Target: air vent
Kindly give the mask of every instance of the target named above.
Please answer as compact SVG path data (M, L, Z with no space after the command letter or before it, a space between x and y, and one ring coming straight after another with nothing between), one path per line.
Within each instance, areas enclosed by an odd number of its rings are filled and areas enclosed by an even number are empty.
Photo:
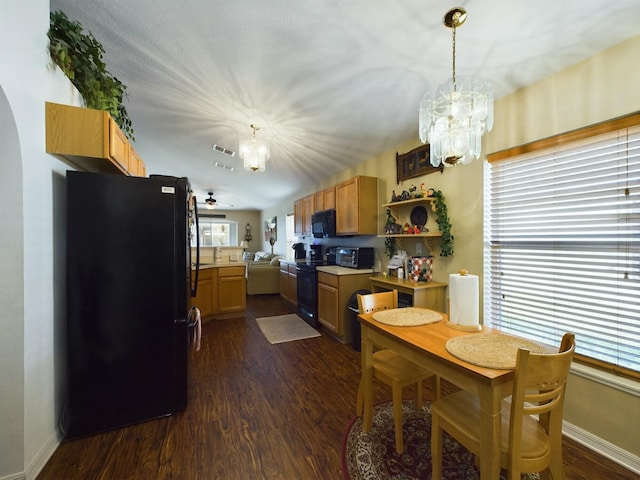
M226 148L216 144L213 145L213 150L224 154L230 156L235 156L235 151L230 150Z
M232 172L234 171L234 167L229 165L224 164L220 162L217 161L213 163L215 166L226 170Z

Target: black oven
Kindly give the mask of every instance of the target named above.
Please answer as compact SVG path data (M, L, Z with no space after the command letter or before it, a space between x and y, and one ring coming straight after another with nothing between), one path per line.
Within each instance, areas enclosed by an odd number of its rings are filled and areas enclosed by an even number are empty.
M316 329L320 326L318 319L317 308L317 273L316 266L318 263L309 262L307 263L299 262L296 267L297 273L297 314L308 323Z

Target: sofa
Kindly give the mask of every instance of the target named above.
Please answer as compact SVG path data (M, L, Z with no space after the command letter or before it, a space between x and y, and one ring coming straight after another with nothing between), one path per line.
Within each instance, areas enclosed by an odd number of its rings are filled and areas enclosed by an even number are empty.
M243 258L246 263L246 291L248 295L267 294L280 294L280 261L283 257L281 255L264 252L259 251L252 255L247 253Z

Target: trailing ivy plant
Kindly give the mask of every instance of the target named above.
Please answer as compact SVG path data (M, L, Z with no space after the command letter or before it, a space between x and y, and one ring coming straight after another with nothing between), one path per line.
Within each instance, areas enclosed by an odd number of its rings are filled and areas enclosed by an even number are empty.
M436 220L439 230L442 234L440 245L440 255L445 257L453 255L453 244L454 238L451 232L451 226L447 211L447 207L444 201L444 196L440 190L433 190L430 196L435 198L435 206Z
M126 86L119 80L108 72L102 58L104 51L102 44L89 32L85 33L81 24L71 20L62 11L57 11L50 14L50 28L48 34L50 56L80 92L88 108L108 111L125 134L130 140L135 141L132 123L123 104L123 99L126 95Z

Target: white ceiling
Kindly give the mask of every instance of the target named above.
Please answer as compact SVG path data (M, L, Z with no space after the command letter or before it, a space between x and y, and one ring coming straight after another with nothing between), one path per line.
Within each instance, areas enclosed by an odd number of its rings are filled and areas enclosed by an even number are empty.
M125 104L134 125L137 149L147 165L148 172L189 177L199 198L204 199L210 189L219 203L233 204L236 209L263 209L306 187L314 187L323 179L417 137L417 107L422 95L451 77L451 30L442 25L443 14L453 6L464 6L468 12L467 22L457 30L457 75L481 75L492 81L497 99L640 33L640 5L637 0L495 0L448 2L440 0L182 0L51 0L51 10L61 10L91 33L104 45L107 69L127 86L128 98ZM251 134L250 123L259 124L258 138L271 144L271 158L264 173L244 172L241 159L212 151L213 143L237 151L239 138ZM216 161L236 168L232 172L213 166Z

